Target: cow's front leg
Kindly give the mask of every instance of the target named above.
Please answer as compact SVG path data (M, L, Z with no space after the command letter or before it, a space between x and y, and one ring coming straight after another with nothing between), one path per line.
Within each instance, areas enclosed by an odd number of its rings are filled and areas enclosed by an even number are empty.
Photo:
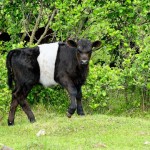
M81 86L77 86L77 94L76 98L77 102L77 114L80 115L85 115L82 105L82 93Z
M67 90L68 90L69 95L70 97L71 103L68 109L68 111L67 115L69 118L73 115L76 110L77 106L76 100L77 92L77 88L76 90L75 86L70 85Z
M68 77L62 78L61 77L60 83L68 92L70 99L71 103L68 109L67 115L70 119L71 117L74 113L76 111L77 105L76 98L77 94L77 90L75 86L71 80L72 79L70 79Z

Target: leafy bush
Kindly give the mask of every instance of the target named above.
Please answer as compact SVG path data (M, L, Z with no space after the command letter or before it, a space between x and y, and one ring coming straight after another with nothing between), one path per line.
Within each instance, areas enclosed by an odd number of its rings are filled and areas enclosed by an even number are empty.
M129 109L143 108L141 110L145 110L149 109L150 99L150 65L149 61L150 57L150 50L148 44L139 55L137 54L133 63L131 63L129 58L124 60L123 68L111 68L107 65L94 65L92 60L90 66L90 70L88 78L86 83L83 87L83 99L87 109L101 112L112 111L119 111ZM50 88L44 88L41 86L35 86L32 90L28 97L29 102L32 104L42 103L46 106L52 106L56 109L60 111L65 111L69 104L69 99L67 94L65 90L59 86L57 86ZM0 109L3 113L7 111L9 107L11 99L11 92L8 88L6 82L7 84L7 74L5 66L5 62L6 56L4 55L0 55L0 77L1 75L0 84Z
M10 102L11 97L11 93L8 88L7 85L7 80L6 76L7 76L5 65L5 58L7 57L0 55L0 117L3 116L3 115L8 109Z
M150 24L149 0L142 1L140 0L133 1L129 0L125 1L112 0L112 1L107 0L97 1L88 0L86 1L67 1L63 2L59 0L55 2L41 1L40 3L32 2L24 2L21 6L19 1L9 2L0 1L0 14L1 12L0 27L11 35L11 42L0 42L0 53L1 55L1 50L8 50L21 47L26 43L17 41L21 41L18 34L26 31L27 33L30 31L34 32L34 26L36 29L36 21L40 13L40 8L43 7L43 18L39 21L39 26L42 27L48 20L48 18L51 20L50 27L54 32L53 38L50 40L57 39L64 41L67 37L76 38L88 38L93 41L99 39L102 41L102 45L99 51L97 51L93 54L91 63L89 76L85 86L83 86L83 98L88 110L96 111L100 112L113 111L119 112L128 110L141 109L146 112L150 107L150 42L149 30ZM38 102L44 103L46 106L51 105L60 110L64 110L68 105L68 96L60 86L45 89L40 86L36 86L32 91L28 97L31 104ZM6 111L9 105L11 97L11 92L7 89L6 80L5 56L0 55L0 108L4 112ZM51 19L52 13L57 8L57 13L55 14L54 19ZM110 67L112 62L115 64L113 68ZM18 13L18 10L22 10L24 7L24 11L19 11L22 13ZM48 13L50 16L46 17Z
M149 63L150 57L150 46L148 43L149 37L144 38L144 44L140 47L141 51L139 54L134 54L130 53L130 55L123 60L122 67L120 68L117 67L111 68L107 65L104 64L103 66L99 65L95 65L91 64L92 67L89 76L86 87L85 88L85 97L86 99L90 99L89 102L89 106L93 109L97 110L101 109L102 111L105 107L105 110L113 111L111 110L115 108L113 108L117 103L121 106L116 108L119 109L123 111L124 110L129 110L140 109L140 108L144 111L145 111L149 110L150 106L150 61Z
M35 86L32 90L30 94L28 95L28 99L31 104L36 104L41 103L45 105L46 108L51 107L51 108L56 110L60 112L64 112L67 108L69 105L69 101L66 91L58 85L50 88L45 88L42 86Z

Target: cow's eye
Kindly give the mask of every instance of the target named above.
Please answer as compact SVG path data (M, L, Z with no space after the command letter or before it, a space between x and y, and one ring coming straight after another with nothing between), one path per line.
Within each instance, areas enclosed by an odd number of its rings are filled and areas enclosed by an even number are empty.
M93 51L88 51L87 54L91 54L92 52Z
M78 49L79 54L80 53L84 53L82 51Z

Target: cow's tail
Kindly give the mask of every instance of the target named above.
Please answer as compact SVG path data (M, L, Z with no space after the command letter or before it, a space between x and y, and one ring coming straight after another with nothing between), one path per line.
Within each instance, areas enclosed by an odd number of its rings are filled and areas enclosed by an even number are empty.
M12 56L14 52L13 50L9 52L6 59L6 63L7 71L8 79L7 83L10 89L12 89L13 85L13 74L11 60Z

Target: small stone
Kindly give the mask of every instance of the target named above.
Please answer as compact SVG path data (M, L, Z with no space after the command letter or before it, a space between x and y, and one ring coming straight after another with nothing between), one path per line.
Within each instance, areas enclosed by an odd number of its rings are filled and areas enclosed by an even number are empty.
M13 149L4 145L0 150L13 150Z
M150 142L149 141L145 141L144 144L145 145L150 145Z
M45 131L46 130L42 129L35 135L38 137L40 136L45 135Z

